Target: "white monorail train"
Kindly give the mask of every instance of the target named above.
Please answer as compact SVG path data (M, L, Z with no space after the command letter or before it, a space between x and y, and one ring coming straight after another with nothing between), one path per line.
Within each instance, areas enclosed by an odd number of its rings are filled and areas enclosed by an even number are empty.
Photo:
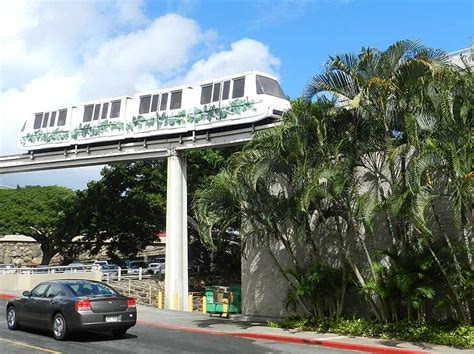
M185 134L195 131L208 131L229 126L257 123L268 118L278 118L291 107L275 77L264 73L252 71L214 80L210 80L194 86L183 86L159 90L143 94L138 94L133 97L123 96L88 102L75 106L49 111L39 112L25 122L18 138L18 148L30 150L52 149L76 145L83 145L99 143L106 141L120 141L126 139L156 137L175 134Z

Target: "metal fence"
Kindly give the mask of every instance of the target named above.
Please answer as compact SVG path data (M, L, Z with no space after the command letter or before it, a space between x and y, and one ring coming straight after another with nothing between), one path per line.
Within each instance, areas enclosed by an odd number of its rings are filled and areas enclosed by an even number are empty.
M154 274L148 272L147 268L134 269L133 272L128 272L127 269L117 268L112 271L102 271L102 266L96 265L85 264L83 265L53 266L28 267L0 266L0 275L11 274L49 274L68 273L91 272L102 272L103 274L103 279L109 282L110 280L133 279L140 280L150 278L159 279L164 277L162 273Z

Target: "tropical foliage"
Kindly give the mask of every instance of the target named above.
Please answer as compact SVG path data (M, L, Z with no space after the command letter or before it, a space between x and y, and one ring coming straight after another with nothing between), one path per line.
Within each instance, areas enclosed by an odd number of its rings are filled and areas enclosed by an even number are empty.
M238 228L245 247L256 245L267 249L273 257L276 267L289 283L288 304L310 316L341 315L344 311L346 297L351 294L367 304L376 320L383 322L406 320L453 320L466 323L473 320L473 262L472 258L473 150L472 102L473 76L470 67L453 67L444 51L427 48L414 41L399 41L383 51L364 47L359 54L347 54L330 57L323 73L314 77L304 89L304 98L294 102L282 125L273 130L260 134L233 158L231 165L200 190L194 206L203 238L212 245L218 233ZM282 246L286 251L286 260L277 252Z
M474 348L474 327L469 325L449 324L430 324L422 322L418 322L402 321L398 323L377 323L362 319L338 318L306 318L304 319L292 317L279 322L270 322L266 325L270 327L283 328L297 328L308 331L316 331L320 333L325 333L327 332L345 335L368 337L377 337L385 339L391 339L414 342L430 343L461 348Z
M159 240L157 236L161 230L165 230L166 206L167 167L165 159L155 161L140 161L129 163L116 163L103 168L101 172L102 179L88 183L88 188L77 192L78 197L75 218L84 242L81 246L91 254L96 254L105 248L110 257L133 257L151 243ZM236 236L228 234L225 239L217 243L217 249L212 251L204 248L196 231L197 227L193 215L189 212L188 221L188 230L190 259L197 262L200 266L209 265L215 272L228 274L240 270L240 246L235 240ZM197 187L219 171L236 148L218 150L213 149L198 151L192 151L187 154L187 163L188 177L187 182L189 195L193 195ZM187 201L192 205L193 199Z

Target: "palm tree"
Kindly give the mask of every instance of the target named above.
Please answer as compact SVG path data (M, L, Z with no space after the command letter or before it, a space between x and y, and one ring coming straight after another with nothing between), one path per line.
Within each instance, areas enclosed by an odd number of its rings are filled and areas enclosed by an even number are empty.
M467 321L469 317L465 310L470 286L465 264L472 263L469 225L466 216L472 205L472 130L469 120L472 115L472 74L463 76L447 67L447 57L442 51L429 49L414 41L399 41L382 52L375 49L363 49L359 55L347 54L330 58L325 72L313 78L303 91L307 100L296 100L281 126L257 135L241 152L235 155L229 167L214 178L198 192L194 207L202 235L209 244L222 232L238 228L245 246L259 245L267 249L279 271L289 281L289 301L298 304L309 314L328 313L326 306L333 307L335 302L323 304L315 299L319 290L313 283L321 275L312 268L316 263L322 269L337 269L343 276L343 285L338 288L337 314L341 314L348 277L351 270L376 318L385 322L399 312L388 299L397 295L409 311L416 310L419 318L423 317L423 304L434 296L430 286L433 275L411 270L413 254L430 254L443 277L458 320ZM435 246L432 218L442 224L435 209L437 199L444 194L451 201L458 225L464 230L464 256L459 255L459 240L451 234L444 235L444 241L450 251L452 263ZM374 227L381 218L391 242L387 244ZM280 262L274 250L283 246L290 262L290 267ZM321 94L326 91L349 103L343 106ZM359 247L366 258L367 269L360 269ZM384 264L386 271L381 272L380 264ZM425 283L416 285L417 279Z
M459 76L459 72L448 68L448 57L443 51L425 48L415 41L399 41L382 52L375 49L363 49L359 55L347 54L330 57L325 72L313 78L305 88L304 95L307 99L326 91L346 100L352 108L354 115L374 128L369 136L364 138L366 148L360 150L356 159L365 192L359 199L358 217L364 221L366 232L370 233L375 218L381 210L384 214L394 245L399 254L407 254L411 244L420 236L426 237L432 234L425 220L425 211L438 195L432 191L433 176L438 181L448 182L453 200L457 225L466 225L466 216L472 205L472 182L469 174L472 164L472 133L469 129L468 119L472 117L471 99L472 87L472 75L467 73L462 86L459 79L446 80L448 76ZM459 320L467 321L467 317L448 275L436 254L431 253L439 266L451 291L451 295L455 301ZM442 133L439 140L426 133L429 126ZM469 240L465 237L466 249L470 249ZM461 93L469 96L463 102ZM451 87L440 83L451 82ZM472 268L472 256L468 257ZM453 141L462 142L461 146ZM462 163L459 157L465 157ZM429 241L425 241L429 248Z
M214 229L224 230L232 223L239 222L244 245L259 245L268 249L278 270L288 279L294 299L310 314L314 312L315 302L307 301L306 295L298 291L304 283L308 265L312 263L311 259L324 259L323 255L332 243L337 251L337 260L328 267L335 267L344 273L347 261L352 253L337 245L345 242L342 234L334 232L332 225L336 222L346 224L347 216L344 211L343 194L349 181L344 162L338 160L342 149L348 150L353 148L353 141L336 138L341 130L350 130L357 133L359 128L354 123L349 113L334 106L334 102L321 97L315 104L299 100L294 102L292 111L286 115L284 124L272 130L259 134L240 153L236 154L228 170L223 172L198 194L195 204L195 212L204 233L210 241ZM279 262L273 250L276 245L282 245L290 259L291 267ZM344 292L342 287L336 313L342 313ZM334 235L328 238L328 230Z

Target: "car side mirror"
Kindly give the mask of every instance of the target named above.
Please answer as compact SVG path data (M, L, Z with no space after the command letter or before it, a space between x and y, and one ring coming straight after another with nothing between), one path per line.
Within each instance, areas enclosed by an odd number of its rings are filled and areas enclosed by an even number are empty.
M31 292L29 291L25 291L21 294L26 297L30 297L31 296Z

